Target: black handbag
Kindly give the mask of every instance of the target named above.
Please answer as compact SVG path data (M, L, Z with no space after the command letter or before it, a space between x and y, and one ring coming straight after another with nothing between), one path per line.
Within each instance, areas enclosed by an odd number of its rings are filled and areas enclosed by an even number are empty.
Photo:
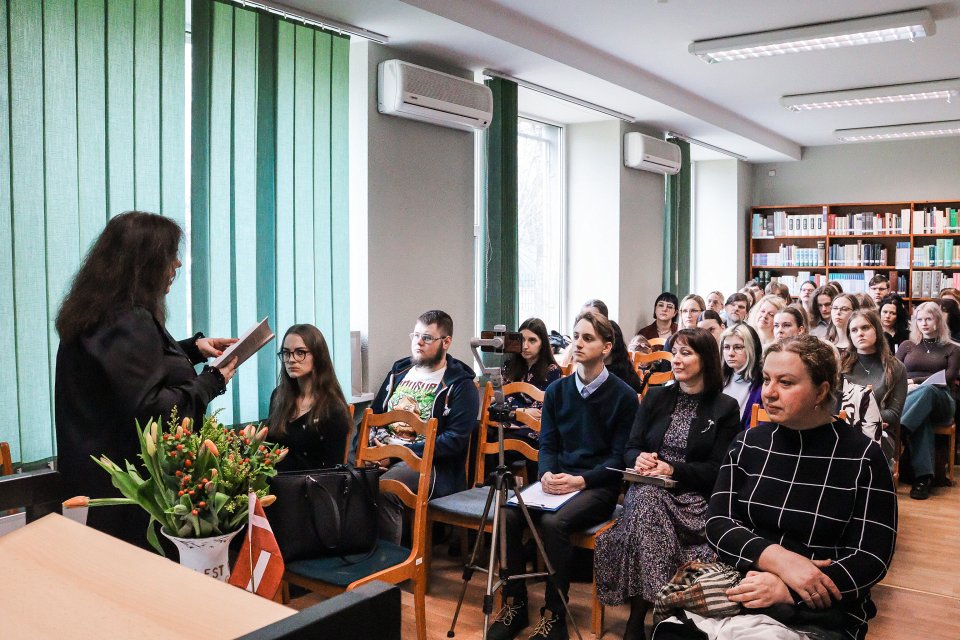
M376 466L360 468L344 465L329 468L303 471L280 472L270 482L270 490L278 499L265 511L285 561L326 556L344 556L354 554L368 554L377 544L378 526L379 477L382 471Z

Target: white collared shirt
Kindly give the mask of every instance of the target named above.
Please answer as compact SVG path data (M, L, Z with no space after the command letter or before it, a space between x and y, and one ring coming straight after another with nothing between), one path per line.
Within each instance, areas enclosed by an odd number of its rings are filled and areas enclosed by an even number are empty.
M604 366L598 376L588 384L585 384L581 379L578 372L575 373L575 380L578 391L582 397L586 398L593 394L607 379L609 377L609 373L605 366Z

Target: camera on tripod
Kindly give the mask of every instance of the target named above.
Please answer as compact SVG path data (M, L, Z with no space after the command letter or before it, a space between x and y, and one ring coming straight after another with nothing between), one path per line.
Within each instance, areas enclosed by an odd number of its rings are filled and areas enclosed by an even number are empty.
M479 338L472 338L471 345L476 359L489 379L494 390L494 400L488 408L488 414L490 421L498 423L509 423L515 419L516 413L505 400L502 391L502 378L499 367L485 367L476 349L486 353L506 354L522 352L523 340L522 334L518 332L508 332L505 325L495 325L493 330L483 330Z

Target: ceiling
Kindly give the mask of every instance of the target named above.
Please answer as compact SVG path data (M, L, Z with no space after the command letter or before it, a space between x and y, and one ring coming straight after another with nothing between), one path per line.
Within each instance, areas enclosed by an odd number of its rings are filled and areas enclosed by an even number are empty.
M785 1L781 0L603 0L597 3L572 0L285 0L281 4L388 35L392 47L419 51L474 70L489 68L625 113L652 127L679 132L744 156L753 162L799 160L804 147L836 144L834 129L954 119L960 119L960 100L896 104L794 113L778 106L781 95L960 77L960 1L929 4L906 0ZM936 19L936 35L922 39L708 65L686 51L691 41L926 7ZM553 120L574 122L591 117L578 107Z

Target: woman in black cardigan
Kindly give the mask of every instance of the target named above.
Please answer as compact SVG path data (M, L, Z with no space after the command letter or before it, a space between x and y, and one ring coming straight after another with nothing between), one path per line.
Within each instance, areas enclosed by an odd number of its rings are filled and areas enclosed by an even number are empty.
M107 475L89 457L105 455L120 466L125 459L136 465L140 448L134 420L143 425L150 419L168 420L175 407L179 416L201 421L209 401L222 392L233 375L236 359L218 368L207 367L198 375L193 366L222 353L222 349L235 340L205 338L201 333L177 343L165 329L165 297L181 263L177 257L182 231L176 222L160 215L129 211L111 219L87 255L63 301L55 324L60 337L55 382L55 412L59 470L67 496L111 497L119 495ZM134 506L90 510L88 525L137 545L145 546L146 512Z
M678 483L672 490L653 484L633 483L627 493L622 518L596 540L595 567L598 599L608 606L630 602L631 610L624 640L644 638L643 619L655 595L682 563L692 560L712 561L713 553L707 544L704 531L706 507L725 451L739 429L739 406L734 399L722 393L720 359L715 339L705 329L681 329L674 337L672 347L674 372L677 384L651 390L640 405L624 456L625 465L643 475L670 477Z

